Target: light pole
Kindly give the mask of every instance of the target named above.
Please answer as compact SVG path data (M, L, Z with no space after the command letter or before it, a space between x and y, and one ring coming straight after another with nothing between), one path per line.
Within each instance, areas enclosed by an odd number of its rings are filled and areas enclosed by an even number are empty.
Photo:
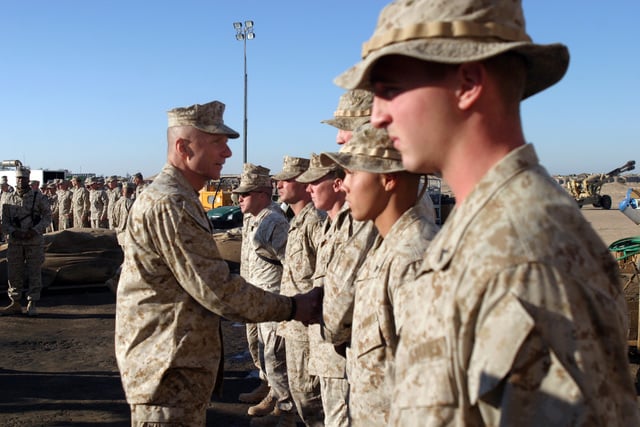
M245 21L243 26L242 22L234 22L233 25L236 31L236 40L243 41L244 49L244 112L243 135L243 163L247 163L247 69L246 42L248 38L250 40L255 38L255 34L253 30L254 22L250 20Z

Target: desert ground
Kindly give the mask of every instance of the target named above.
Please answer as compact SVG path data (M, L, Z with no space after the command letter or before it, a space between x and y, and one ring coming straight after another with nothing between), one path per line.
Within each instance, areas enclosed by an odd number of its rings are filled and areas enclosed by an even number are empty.
M39 317L18 316L0 317L0 425L8 427L78 426L107 427L125 426L129 424L129 409L125 401L115 360L113 339L115 306L115 295L105 288L44 292L39 309ZM207 426L248 426L250 421L246 413L249 405L237 402L238 393L251 390L258 382L252 374L242 325L223 320L223 331L225 351L225 369L223 395L212 397L208 413ZM583 207L582 212L608 245L622 238L640 235L640 228L616 209L625 194L628 186L618 183L605 184L602 193L611 195L615 205L609 211L589 206ZM639 365L636 350L630 347L630 375L635 377ZM9 300L2 294L0 304L5 306Z

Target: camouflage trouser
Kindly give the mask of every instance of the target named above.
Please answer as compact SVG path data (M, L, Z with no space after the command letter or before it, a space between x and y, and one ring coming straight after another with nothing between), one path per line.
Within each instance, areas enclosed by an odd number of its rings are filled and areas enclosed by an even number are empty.
M191 407L168 407L148 405L131 405L131 427L204 427L206 420L206 413L207 405L203 405Z
M321 395L324 413L324 421L326 426L341 427L347 427L350 425L349 418L349 412L348 403L349 384L346 379L319 377L321 390Z
M295 408L289 388L286 360L285 340L282 336L276 336L277 322L264 322L258 324L259 337L264 349L264 364L267 380L271 388L271 391L277 400L279 409L286 412L292 411Z
M89 223L88 219L87 219L81 215L78 215L74 214L73 221L73 226L76 227L90 227Z
M266 373L265 373L263 365L263 350L259 339L258 324L254 323L246 323L246 334L248 346L248 349L254 365L258 371L259 377L261 381L267 381Z
M42 286L41 267L44 261L44 249L43 245L23 245L13 242L8 245L7 252L8 295L13 301L19 301L24 287L25 277L28 283L28 289L27 296L28 300L39 301Z
M290 391L294 400L299 415L306 426L324 426L324 416L320 391L319 377L310 374L308 369L309 353L309 342L305 341L287 338L285 341L286 345L286 360Z
M59 224L58 222L59 230L65 230L71 228L70 219L69 215L61 215L59 218Z

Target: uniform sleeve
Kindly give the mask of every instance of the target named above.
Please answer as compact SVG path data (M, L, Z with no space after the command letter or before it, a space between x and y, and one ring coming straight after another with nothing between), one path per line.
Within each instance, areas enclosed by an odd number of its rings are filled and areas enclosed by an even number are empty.
M40 234L44 234L47 227L51 224L52 218L51 210L49 202L45 196L38 192L34 194L37 200L36 204L37 206L36 208L41 218L39 223L34 226L34 230Z
M247 283L239 275L231 275L227 264L221 257L214 240L201 223L187 210L175 207L171 203L167 206L157 207L149 212L155 216L148 224L156 229L151 233L156 238L154 243L159 249L159 253L165 254L165 261L178 282L188 294L209 310L219 315L230 319L247 322L279 321L288 319L291 312L291 302L289 298L270 293Z

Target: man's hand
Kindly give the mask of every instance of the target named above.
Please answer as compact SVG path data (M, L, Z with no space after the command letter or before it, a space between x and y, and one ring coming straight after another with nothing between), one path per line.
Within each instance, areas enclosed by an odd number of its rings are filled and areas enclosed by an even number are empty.
M38 234L39 233L32 228L25 232L25 237L26 239L30 239L37 236Z
M294 296L296 307L296 311L293 319L297 320L306 325L313 323L319 323L322 318L322 306L323 288L317 287L304 294L299 294Z

